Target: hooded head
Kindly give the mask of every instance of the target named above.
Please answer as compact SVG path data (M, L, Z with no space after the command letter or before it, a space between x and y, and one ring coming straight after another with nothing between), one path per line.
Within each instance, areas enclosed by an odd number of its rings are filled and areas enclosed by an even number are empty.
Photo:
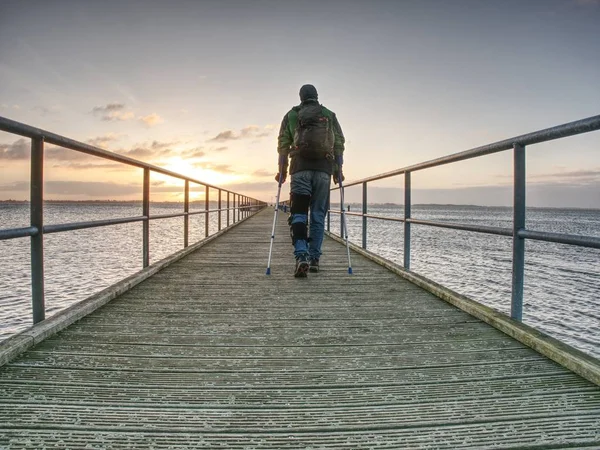
M301 102L303 102L310 99L318 100L318 94L316 88L312 85L308 84L301 86L299 93L300 98Z

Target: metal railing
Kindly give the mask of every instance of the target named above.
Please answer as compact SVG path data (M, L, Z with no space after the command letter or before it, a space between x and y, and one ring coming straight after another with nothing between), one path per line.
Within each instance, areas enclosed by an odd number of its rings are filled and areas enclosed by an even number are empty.
M171 171L111 152L15 121L0 116L0 131L31 138L30 207L30 226L21 228L0 229L0 240L31 237L31 271L33 324L45 320L44 276L44 234L137 222L143 222L143 241L142 262L144 269L150 265L150 249L149 224L150 220L184 217L184 248L189 246L189 216L203 214L205 226L205 238L209 236L209 214L218 213L218 232L222 227L221 212L227 211L226 228L264 207L266 203L257 199L218 187ZM44 225L43 214L44 193L43 189L44 179L44 143L49 143L54 145L143 169L142 216L51 225ZM183 212L174 214L150 215L150 172L155 172L185 181ZM189 200L190 182L205 187L204 211L189 212ZM218 190L218 209L209 209L210 188ZM226 193L226 207L223 208L222 193Z
M526 166L525 162L526 146L593 131L600 129L600 115L519 136L392 171L344 184L344 189L353 186L362 185L362 213L345 212L346 215L362 217L362 248L367 249L367 219L396 221L404 223L404 268L410 271L411 243L411 225L415 224L513 237L512 256L512 274L511 317L522 322L525 249L525 240L528 239L594 248L600 248L600 238L596 237L528 230L525 226L526 212ZM513 149L513 162L514 166L513 185L513 228L506 228L415 219L411 217L411 173L417 171ZM395 218L368 214L367 201L368 183L392 177L404 174L404 218ZM341 211L329 210L327 220L327 230L331 232L331 213L341 214ZM332 191L340 188L335 186ZM343 229L340 233L343 238Z

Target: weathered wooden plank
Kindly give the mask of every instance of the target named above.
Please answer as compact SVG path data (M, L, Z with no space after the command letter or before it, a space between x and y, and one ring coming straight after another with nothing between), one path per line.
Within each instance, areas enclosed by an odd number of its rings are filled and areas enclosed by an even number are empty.
M397 344L384 344L356 346L345 345L323 346L260 346L252 345L230 346L207 346L189 345L185 346L169 345L160 346L141 344L109 344L94 342L78 342L70 343L58 340L47 341L30 352L57 355L73 355L77 354L94 355L111 354L115 356L122 355L136 357L169 357L184 358L191 357L228 358L249 358L262 357L277 358L320 357L348 357L390 356L417 352L440 353L480 351L491 351L509 349L521 349L525 347L521 344L507 339L486 341L475 340L466 342L462 341L455 342L451 341L428 344L417 343Z
M406 426L430 426L442 423L452 425L503 420L521 421L523 417L544 419L569 417L569 415L597 417L600 412L600 398L592 392L579 392L536 396L494 398L450 400L441 399L431 402L419 401L412 403L351 407L347 405L306 408L252 408L233 405L223 408L203 406L194 408L165 405L126 407L122 405L100 406L61 405L60 409L52 405L0 403L0 423L7 427L30 427L43 423L45 427L54 426L60 428L87 430L96 428L100 430L121 430L129 428L136 431L160 428L171 431L190 432L231 432L244 433L260 431L264 433L276 433L292 429L307 432L313 431L359 430L395 428L399 422Z
M574 378L567 374L555 375L544 375L531 379L516 378L510 379L470 381L446 381L439 383L401 383L393 385L346 387L335 387L307 386L303 388L292 386L255 387L249 390L241 390L234 387L201 387L194 385L184 386L162 385L161 387L130 384L119 386L118 392L112 385L76 384L58 384L42 382L36 384L17 382L0 385L0 398L7 403L27 404L35 399L36 404L54 405L58 404L79 405L113 405L117 396L120 406L138 406L143 405L193 407L251 406L255 408L284 407L304 408L379 405L407 404L436 401L442 399L457 401L497 398L510 391L515 396L535 392L535 396L556 395L578 392L593 392L595 388L581 379ZM453 389L448 389L448 383L452 383Z
M267 435L255 432L243 433L179 433L166 429L147 431L128 431L49 429L0 429L0 444L10 445L16 448L38 449L47 446L63 446L67 441L70 449L86 449L95 446L101 448L159 449L188 448L268 449L347 448L401 448L474 449L498 447L498 437L502 436L503 448L589 448L597 448L598 432L600 420L589 416L564 417L558 424L555 419L539 420L525 418L518 422L500 420L496 422L426 427L397 427L390 429L349 430L306 432L291 429L279 434Z
M276 388L291 387L304 388L330 386L341 387L363 387L405 384L445 384L454 382L517 379L521 379L525 383L537 377L563 375L565 369L546 359L532 360L515 361L447 367L406 367L381 370L375 367L366 370L340 371L333 368L320 371L283 371L275 372L264 369L253 373L230 371L202 371L174 372L154 370L133 370L127 367L120 370L100 370L80 368L6 366L3 370L1 380L12 383L38 383L62 385L107 385L115 387L141 386L170 389L174 386L185 387L228 387L240 389L263 387Z

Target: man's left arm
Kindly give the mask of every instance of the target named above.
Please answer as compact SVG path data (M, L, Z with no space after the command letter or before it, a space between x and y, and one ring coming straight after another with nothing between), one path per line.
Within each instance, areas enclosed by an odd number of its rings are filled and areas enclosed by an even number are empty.
M338 184L339 180L339 175L341 174L342 182L345 178L342 172L343 159L343 155L345 148L345 138L343 132L336 115L332 113L333 118L334 144L334 152L335 158L333 170L333 174L334 184Z
M333 119L333 128L335 140L334 141L334 154L337 156L342 155L345 149L345 138L341 127L335 113L332 113Z

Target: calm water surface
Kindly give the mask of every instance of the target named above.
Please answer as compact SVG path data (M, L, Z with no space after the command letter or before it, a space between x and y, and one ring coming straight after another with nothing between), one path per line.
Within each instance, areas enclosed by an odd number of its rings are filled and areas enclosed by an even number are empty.
M524 298L524 322L542 330L586 352L600 357L600 251L559 244L527 241ZM84 298L142 269L142 223L121 225L45 235L45 261L47 317ZM423 226L413 225L411 236L411 264L414 271L450 288L505 313L510 313L511 279L511 238ZM0 340L29 326L31 321L29 239L0 241ZM600 236L600 210L529 209L527 216L527 228L534 230ZM116 203L52 203L45 206L45 224L51 224L136 216L141 215L141 205ZM512 210L508 208L453 206L414 206L413 213L414 218L477 224L511 228ZM370 219L368 225L368 249L400 264L403 260L403 224ZM183 218L151 221L150 236L151 262L156 262L183 247ZM0 228L28 226L29 205L0 203ZM204 238L204 215L190 217L190 243ZM403 217L402 206L371 206L368 213L396 217ZM361 218L349 217L350 239L356 243L361 244ZM151 204L151 214L167 214L181 211L182 206L174 204ZM209 221L210 233L217 231L217 215L213 212ZM332 231L339 231L339 221L332 215ZM226 224L226 214L222 212L222 223ZM351 210L358 211L359 205L353 205Z

